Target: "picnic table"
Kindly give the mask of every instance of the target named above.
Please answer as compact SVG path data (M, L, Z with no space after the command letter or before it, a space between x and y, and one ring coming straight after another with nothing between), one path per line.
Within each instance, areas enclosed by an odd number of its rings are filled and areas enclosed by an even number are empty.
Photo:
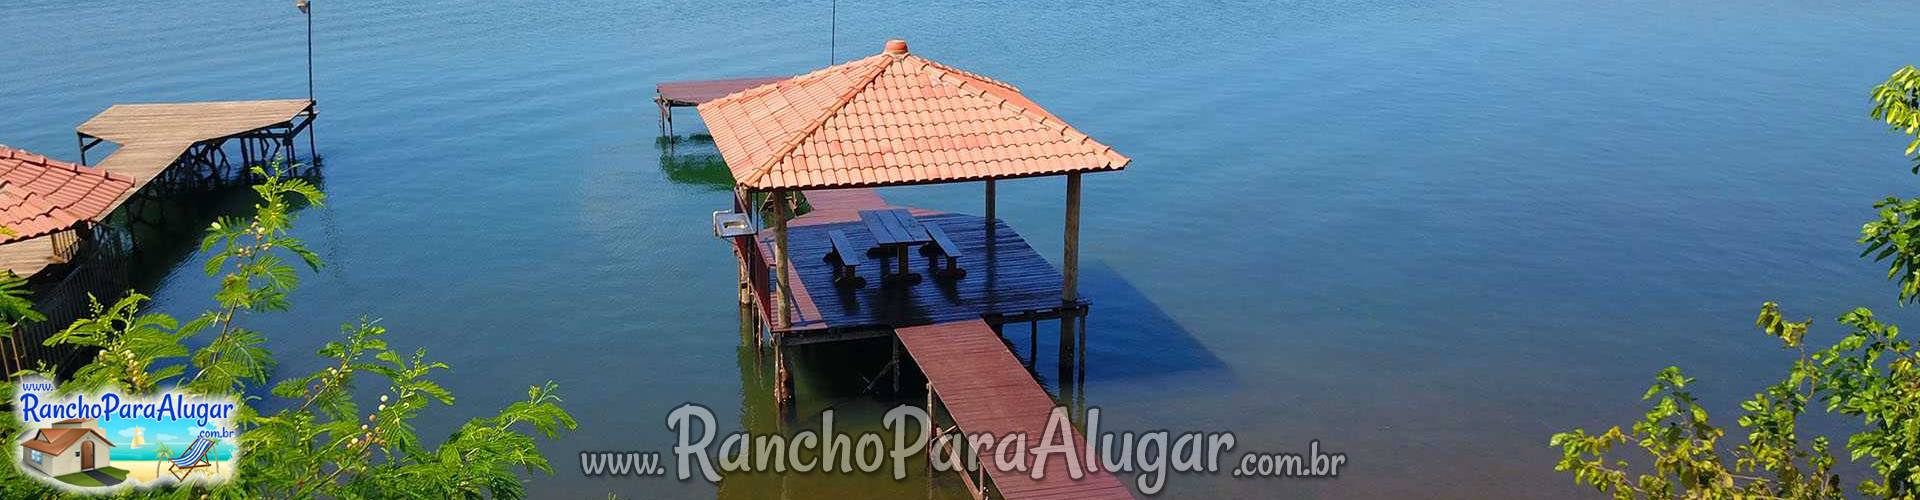
M869 251L869 255L886 256L889 252L897 256L898 273L886 273L887 266L882 262L883 279L911 279L918 276L910 271L908 252L910 248L928 243L933 239L918 220L906 209L898 208L894 209L866 210L857 213L878 245Z

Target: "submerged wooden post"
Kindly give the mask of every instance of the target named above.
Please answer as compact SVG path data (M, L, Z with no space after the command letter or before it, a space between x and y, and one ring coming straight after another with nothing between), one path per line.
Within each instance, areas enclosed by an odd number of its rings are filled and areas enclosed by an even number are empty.
M926 448L928 457L927 468L929 475L929 482L931 487L933 467L937 451L934 446L938 443L937 438L941 428L938 421L936 406L937 402L933 385L930 379L926 384L927 397L926 404L929 425L928 442Z
M1069 312L1060 316L1060 325L1057 368L1061 400L1070 403L1074 400L1077 383L1075 379L1078 348L1077 349L1076 321Z
M785 327L791 324L791 305L789 299L788 281L790 272L788 262L789 255L787 222L791 217L787 191L774 191L773 198L775 217L774 226L775 248L776 283L774 287L778 312L777 327Z
M1063 281L1063 301L1070 303L1077 301L1078 236L1080 223L1081 185L1081 173L1072 173L1067 176L1065 228L1064 234Z
M738 301L744 306L752 304L756 296L753 280L754 265L750 263L748 252L750 244L754 254L758 254L760 241L757 235L736 238L733 248L738 262ZM733 192L734 210L746 215L749 219L750 227L754 227L753 221L757 220L751 194L737 188Z
M773 359L775 365L774 394L775 404L779 423L783 425L790 420L793 415L792 408L793 399L792 376L785 354L786 347L782 338L776 334L772 341L774 354Z

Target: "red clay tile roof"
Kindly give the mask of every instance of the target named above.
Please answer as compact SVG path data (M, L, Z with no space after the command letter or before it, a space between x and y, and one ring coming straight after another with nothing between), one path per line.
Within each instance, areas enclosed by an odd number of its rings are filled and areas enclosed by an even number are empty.
M120 195L132 188L133 182L125 177L48 158L21 150L0 145L0 226L13 231L13 235L0 237L0 244L27 239L67 229L83 221L97 221L109 214Z
M110 447L116 446L102 434L94 428L43 428L38 430L33 438L20 443L24 447L50 454L63 454L84 435L91 434Z
M889 41L887 52L746 90L702 104L697 107L738 184L752 190L832 188L951 182L1124 169L1130 159L1072 128L1006 84L909 54L903 41Z

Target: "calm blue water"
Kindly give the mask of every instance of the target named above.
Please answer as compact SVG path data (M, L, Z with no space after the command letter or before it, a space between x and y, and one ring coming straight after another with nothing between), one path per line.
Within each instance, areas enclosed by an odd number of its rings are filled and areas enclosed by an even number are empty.
M907 37L916 53L1020 85L1034 100L1136 159L1128 171L1087 180L1082 257L1096 264L1087 403L1105 407L1109 428L1235 429L1245 450L1300 451L1311 438L1351 457L1341 479L1317 481L1174 477L1170 495L1494 498L1557 498L1583 491L1552 470L1551 432L1630 421L1652 373L1669 364L1685 366L1729 426L1736 403L1778 372L1785 357L1748 326L1760 301L1781 300L1792 315L1827 319L1860 304L1904 320L1877 266L1856 258L1855 231L1879 196L1912 193L1899 142L1867 117L1867 90L1920 51L1898 3L1576 1L1072 2L1041 8L973 2L937 7L846 0L839 5L839 56L875 53L887 37ZM528 383L559 381L581 429L545 446L557 473L531 482L539 496L827 497L918 494L927 483L835 477L746 478L723 485L579 477L578 450L663 449L671 444L661 418L684 401L707 403L733 428L765 426L766 387L751 354L739 349L731 260L704 220L728 202L724 190L670 176L656 147L652 84L664 80L803 72L828 62L827 4L672 2L517 3L320 1L316 13L320 144L330 205L305 212L299 232L333 264L306 282L291 313L257 319L292 374L317 367L309 353L358 315L382 316L404 347L423 347L455 368L446 378L460 405L428 412L422 431L431 437L522 396ZM73 158L72 127L115 102L298 97L304 90L302 18L285 2L77 2L29 0L0 5L0 142ZM1062 184L1057 178L1004 184L999 211L1045 255L1058 256ZM812 364L800 373L802 408L875 416L891 402L842 388L861 374ZM213 285L190 254L152 287L161 309L185 315L204 308ZM978 185L885 190L896 203L977 212ZM839 361L884 355L852 349L802 355Z

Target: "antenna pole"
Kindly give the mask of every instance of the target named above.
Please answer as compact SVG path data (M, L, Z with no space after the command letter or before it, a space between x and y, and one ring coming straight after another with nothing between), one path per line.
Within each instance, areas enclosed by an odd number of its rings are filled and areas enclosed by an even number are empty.
M829 67L837 62L837 0L830 0L830 50Z

